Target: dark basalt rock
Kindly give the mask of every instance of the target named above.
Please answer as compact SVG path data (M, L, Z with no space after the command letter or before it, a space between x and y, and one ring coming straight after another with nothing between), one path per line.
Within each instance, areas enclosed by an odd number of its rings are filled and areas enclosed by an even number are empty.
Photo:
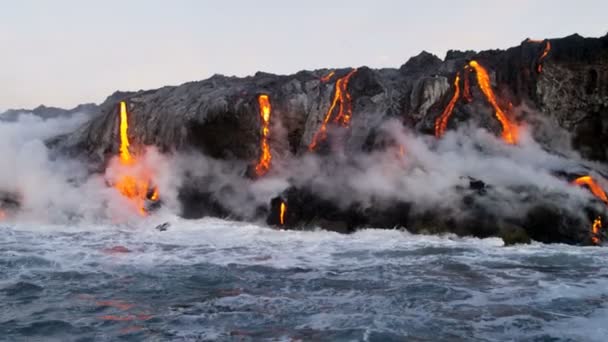
M314 153L325 155L329 165L334 156L353 156L395 145L379 128L387 121L396 119L411 130L421 134L433 134L435 121L453 95L452 83L456 74L473 58L488 70L494 90L502 107L523 105L516 119L527 122L533 130L543 120L555 124L556 129L572 133L571 143L585 158L602 162L608 161L608 35L600 38L584 38L576 36L535 42L526 40L511 49L476 52L449 51L444 61L431 54L424 52L410 59L398 69L373 69L360 66L350 80L348 88L352 101L352 118L347 128L329 121L327 137ZM198 152L218 160L239 162L250 167L242 178L256 179L251 167L259 157L262 130L257 99L260 94L268 94L272 108L269 142L274 155L287 159L303 155L322 124L331 104L337 80L349 73L352 68L336 69L335 74L329 81L322 80L331 70L302 71L292 75L276 75L260 72L245 78L216 75L206 80L152 90L129 93L115 93L99 106L89 122L73 133L49 140L49 145L57 150L82 155L97 165L104 165L108 157L118 152L118 102L127 101L129 110L129 133L133 146L154 145L162 151ZM502 236L507 244L529 241L526 237L545 242L589 243L590 214L582 213L585 202L578 208L562 208L559 204L559 196L542 189L497 189L481 180L472 179L456 190L460 196L451 208L420 208L413 197L406 202L388 198L376 198L370 203L351 202L347 205L338 204L334 199L323 197L305 185L297 184L275 197L268 206L261 206L244 215L225 203L234 187L213 186L215 179L196 181L186 178L179 193L183 217L194 218L205 216L230 217L251 220L266 216L268 224L279 225L277 216L281 200L288 204L285 228L304 228L317 227L346 233L362 227L394 228L404 227L414 232L451 232L459 235ZM501 126L475 81L470 83L474 101L469 103L463 100L457 102L448 129L470 120L499 135ZM507 199L505 193L510 194L528 208L520 212L502 212L498 210ZM542 63L542 72L538 73L539 57L548 42L552 48ZM545 139L538 139L547 150L553 150L551 134L545 134ZM541 113L542 120L535 120L532 111ZM570 170L554 170L568 175Z

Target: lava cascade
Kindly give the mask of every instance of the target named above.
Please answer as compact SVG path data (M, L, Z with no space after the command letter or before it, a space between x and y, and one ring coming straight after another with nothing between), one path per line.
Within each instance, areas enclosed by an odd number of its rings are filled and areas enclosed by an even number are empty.
M516 142L515 129L516 126L511 123L506 115L499 106L495 95L492 89L489 76L487 70L476 61L474 60L469 63L469 66L475 70L478 84L484 95L495 111L498 119L502 126L503 130L502 137L504 141L510 144L514 144Z
M350 121L352 114L352 99L350 94L348 91L348 85L351 77L356 73L357 69L353 69L346 75L336 81L334 96L331 104L326 114L323 122L321 126L314 136L309 146L309 151L314 151L318 143L326 138L327 130L327 125L331 119L333 114L336 110L337 106L337 114L332 122L340 124L344 127L347 127Z
M477 82L484 96L493 108L499 121L502 126L502 139L509 144L516 144L516 125L511 122L505 113L500 107L495 94L492 89L488 71L476 61L472 60L464 68L464 89L463 96L467 102L472 101L469 78L471 71L475 71ZM439 138L445 133L449 119L453 112L455 106L460 97L460 72L458 72L454 81L454 94L450 101L440 116L435 120L435 136Z
M260 116L262 120L262 130L261 149L261 153L260 158L255 168L257 176L262 176L268 172L270 168L272 157L268 140L270 132L270 127L271 107L268 95L263 94L258 97L259 110Z
M129 149L130 145L128 134L128 114L126 102L120 101L120 139L119 162L122 167L120 170L121 174L114 186L122 195L130 199L136 206L140 214L144 216L147 214L145 207L145 201L148 199L154 201L159 199L158 189L151 184L151 172L137 163L137 160L131 153Z

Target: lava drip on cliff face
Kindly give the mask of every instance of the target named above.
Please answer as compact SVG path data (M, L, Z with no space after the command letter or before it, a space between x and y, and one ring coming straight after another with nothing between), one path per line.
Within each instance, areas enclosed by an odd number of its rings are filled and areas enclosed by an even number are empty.
M502 137L505 142L509 144L515 144L517 139L517 126L510 122L510 120L498 104L496 97L492 89L489 76L487 70L476 61L474 59L468 63L470 67L475 70L478 84L482 92L495 111L496 116L503 128Z
M544 48L537 62L537 71L539 74L542 73L543 67L543 62L549 53L551 49L551 44L549 40L547 40L546 39Z
M135 205L139 213L143 216L147 215L146 204L146 199L155 202L159 199L158 189L151 184L152 172L142 165L138 165L138 161L129 149L130 145L128 134L128 114L126 102L122 101L120 104L120 136L119 161L120 167L118 176L114 186L122 195L130 199Z
M601 243L600 234L602 227L602 222L601 217L598 216L594 221L592 225L592 235L591 239L593 243L597 245Z
M351 77L356 73L357 69L353 69L346 75L336 81L334 96L331 104L326 114L322 124L318 131L314 134L312 141L309 146L309 151L314 151L316 148L319 142L325 139L327 135L327 125L331 119L333 114L337 111L333 123L340 124L345 128L349 125L352 114L352 99L350 94L348 91L348 85Z
M592 177L587 175L588 176L583 176L578 178L573 181L573 185L574 184L581 186L587 186L594 196L603 201L608 206L608 197L602 188Z
M279 221L280 225L284 225L285 223L285 216L287 212L287 204L283 201L282 200L280 206Z
M460 96L460 85L459 87L460 79L460 73L457 73L454 82L454 93L451 99L439 118L435 122L435 137L439 138L444 135L447 128L448 121L458 100Z
M463 83L464 86L463 91L463 96L465 100L469 103L473 101L473 99L470 87L470 79L471 67L467 64L464 68Z
M260 116L262 120L262 136L260 145L261 151L260 158L255 168L256 174L259 176L263 176L269 171L271 163L272 157L268 140L270 132L270 127L271 107L270 103L269 96L264 94L258 96L259 112Z

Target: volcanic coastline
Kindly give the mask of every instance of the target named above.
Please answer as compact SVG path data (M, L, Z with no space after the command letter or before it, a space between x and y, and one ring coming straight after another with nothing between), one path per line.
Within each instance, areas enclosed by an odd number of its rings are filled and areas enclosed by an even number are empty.
M82 105L71 110L41 107L32 111L14 110L0 115L0 121L15 121L22 112L49 119L86 112L88 120L74 131L46 138L45 144L55 157L78 160L86 165L87 177L98 177L133 205L134 216L146 217L166 208L187 219L215 217L266 224L279 229L324 229L347 234L363 228L403 229L420 234L454 233L460 236L502 237L506 244L539 242L600 245L607 239L608 199L604 190L608 183L608 35L591 39L575 35L553 39L526 39L508 50L470 51L449 51L444 60L424 51L395 69L372 69L365 66L302 71L292 75L277 75L261 72L242 78L217 75L205 80L151 90L112 93L101 105ZM0 189L0 220L17 218L28 197L17 188Z

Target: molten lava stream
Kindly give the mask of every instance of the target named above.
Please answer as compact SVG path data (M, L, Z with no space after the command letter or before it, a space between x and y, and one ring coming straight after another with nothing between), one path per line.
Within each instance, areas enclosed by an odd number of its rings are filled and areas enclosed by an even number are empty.
M459 87L460 79L460 73L457 73L454 82L454 93L450 101L442 113L440 117L436 119L435 124L435 135L438 139L443 136L447 128L448 121L458 100L460 96L460 85Z
M487 100L494 109L497 117L503 128L502 136L503 140L509 144L516 144L516 125L510 122L510 121L498 104L494 93L492 89L489 76L487 70L476 61L474 60L469 63L469 66L475 70L477 77L477 81L479 86Z
M326 114L323 122L320 128L313 137L312 141L309 146L309 151L314 151L319 141L326 139L327 125L339 102L338 113L333 121L336 123L341 123L345 128L349 124L352 113L352 101L350 93L348 91L348 84L351 77L356 73L357 69L353 69L345 76L337 80L333 100Z
M120 160L123 165L130 165L133 161L132 157L129 151L129 147L130 145L128 137L128 114L125 100L120 102L120 150L119 148L120 156Z
M594 196L603 201L608 206L608 197L602 188L592 177L587 175L588 176L583 176L578 178L573 181L573 185L574 184L581 186L587 186Z
M260 158L255 168L257 176L262 176L268 172L270 168L272 157L268 140L269 135L270 131L270 125L269 127L271 112L271 107L268 95L263 94L258 97L259 109L260 116L262 120L262 128L261 149L261 153Z
M543 63L543 61L547 56L551 49L551 44L549 40L547 40L545 44L545 46L542 53L538 59L537 66L537 71L539 74L542 73L543 67L542 61Z
M286 203L282 201L280 207L280 213L279 217L280 225L284 225L285 223L285 217L287 210L287 205Z
M114 187L124 196L133 201L138 209L139 214L143 216L147 215L145 204L151 185L150 176L151 172L137 165L137 161L134 156L130 153L129 149L130 143L128 137L128 114L126 102L120 101L120 136L119 163L124 167L120 170L121 174ZM158 193L158 189L154 186L152 195L149 199L153 201L157 201L159 197Z

